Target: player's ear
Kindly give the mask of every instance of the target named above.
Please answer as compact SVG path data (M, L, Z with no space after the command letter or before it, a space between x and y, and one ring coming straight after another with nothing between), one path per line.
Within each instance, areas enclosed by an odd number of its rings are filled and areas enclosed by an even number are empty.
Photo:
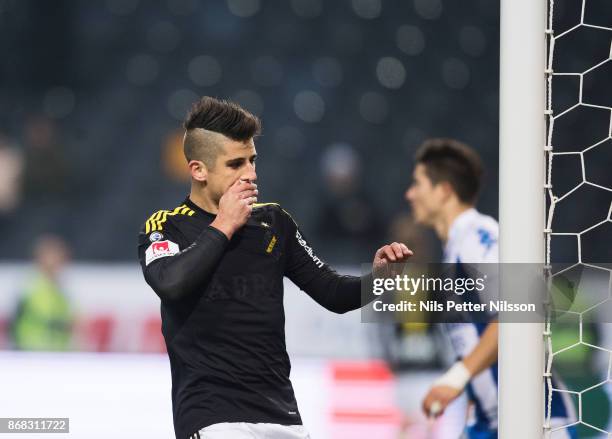
M439 189L442 193L444 199L448 199L450 197L454 194L454 190L450 182L444 181L442 181L438 183Z
M206 165L201 161L196 160L192 160L188 162L188 166L190 171L191 177L195 180L199 182L204 182L207 180L208 172Z

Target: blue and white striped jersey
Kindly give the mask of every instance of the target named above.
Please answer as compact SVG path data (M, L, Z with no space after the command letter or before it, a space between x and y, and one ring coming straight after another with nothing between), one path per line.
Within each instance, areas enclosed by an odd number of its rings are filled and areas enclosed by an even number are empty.
M491 217L480 213L472 207L459 215L451 225L444 250L443 263L498 263L499 248L498 244L499 228L497 221ZM497 431L498 419L498 388L497 363L490 368L483 371L471 380L466 389L468 396L474 407L473 427L480 431ZM483 323L454 323L456 324L445 324L451 343L458 357L462 358L469 354L476 346L487 325ZM556 418L575 418L574 409L568 398L562 398L563 394L554 391L552 416Z
M469 263L498 263L498 239L499 229L497 221L491 217L480 213L476 209L471 208L459 215L452 224L448 234L448 238L444 250L444 263L451 263L462 262Z

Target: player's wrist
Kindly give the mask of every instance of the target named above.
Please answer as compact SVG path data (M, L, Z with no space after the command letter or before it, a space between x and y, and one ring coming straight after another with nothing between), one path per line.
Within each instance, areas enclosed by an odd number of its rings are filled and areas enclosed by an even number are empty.
M211 222L210 226L213 227L223 233L228 239L228 240L231 239L236 229L236 228L232 226L229 222L225 221L221 218L217 217L216 219Z
M446 386L454 388L458 390L463 390L471 378L471 374L465 365L462 361L458 361L443 375L434 381L434 386Z

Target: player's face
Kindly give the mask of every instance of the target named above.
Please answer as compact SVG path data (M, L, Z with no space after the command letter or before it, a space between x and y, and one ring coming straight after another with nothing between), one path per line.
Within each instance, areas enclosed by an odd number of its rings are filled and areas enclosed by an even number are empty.
M226 138L223 143L223 152L217 156L215 168L208 171L207 182L210 191L215 199L219 199L236 181L240 179L251 182L257 181L256 166L256 160L257 156L253 138L245 142L236 141Z
M410 203L415 220L419 223L427 225L432 225L441 210L443 199L443 194L440 185L434 185L427 175L423 164L417 164L413 172L413 180L411 185L407 190L405 194L406 200Z

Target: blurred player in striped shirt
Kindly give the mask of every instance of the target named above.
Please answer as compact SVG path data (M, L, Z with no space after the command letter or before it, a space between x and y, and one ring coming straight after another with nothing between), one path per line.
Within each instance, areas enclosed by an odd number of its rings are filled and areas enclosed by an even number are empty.
M466 263L498 263L498 224L496 220L477 211L475 207L483 176L483 166L477 153L465 144L452 139L429 139L418 149L415 159L416 164L413 174L413 182L406 192L406 198L410 204L416 221L433 229L444 244L443 262L455 264ZM467 436L471 439L486 439L497 438L498 418L497 361L498 339L498 324L494 315L488 323L446 323L445 327L457 357L457 362L444 374L436 380L423 400L423 409L428 416L440 416L450 403L466 391L470 405L470 413L468 417ZM575 422L575 415L572 403L565 393L553 392L551 425L558 426ZM563 431L559 431L555 437L576 438L575 427L570 427ZM557 382L554 387L559 388L562 384Z

